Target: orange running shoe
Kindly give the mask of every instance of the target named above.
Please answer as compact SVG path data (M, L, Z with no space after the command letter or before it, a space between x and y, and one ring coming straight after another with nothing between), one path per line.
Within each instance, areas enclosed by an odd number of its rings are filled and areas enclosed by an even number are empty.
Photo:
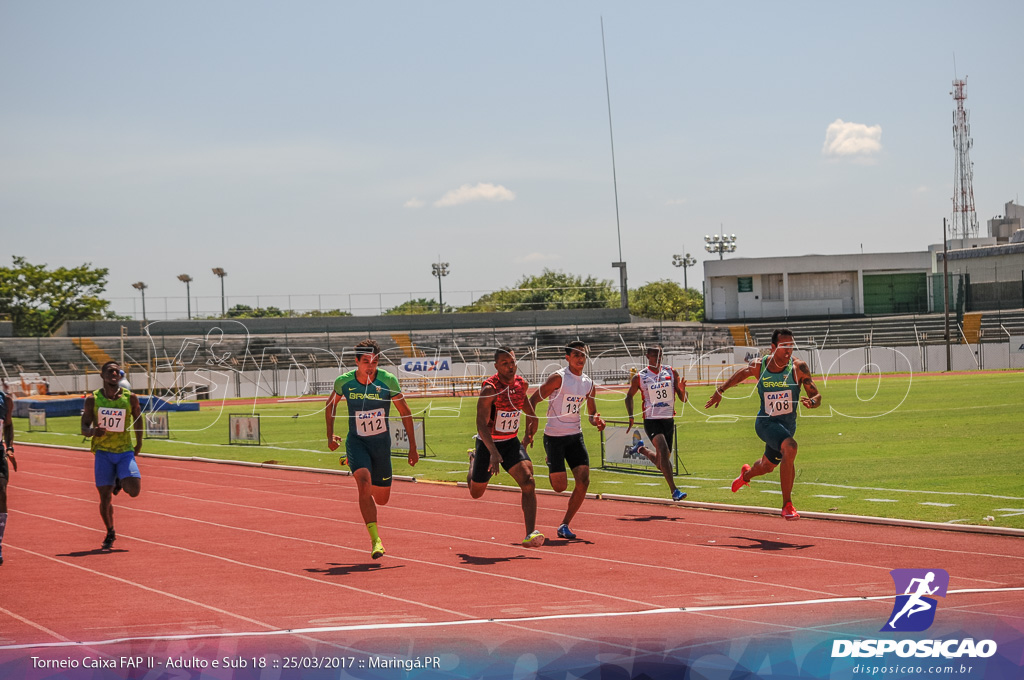
M744 481L743 477L751 468L751 466L747 464L744 464L741 469L741 475L734 480L731 488L733 493L737 492L741 488L744 486L748 486L750 482Z
M784 506L782 510L782 517L787 520L791 521L800 519L800 516L795 509L792 503L788 501Z

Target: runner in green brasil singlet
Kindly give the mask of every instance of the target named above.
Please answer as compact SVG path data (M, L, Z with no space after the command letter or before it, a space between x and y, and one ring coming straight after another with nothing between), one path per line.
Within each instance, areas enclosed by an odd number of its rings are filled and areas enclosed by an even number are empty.
M733 481L731 488L734 493L747 484L752 478L772 472L781 463L780 478L783 500L782 517L788 520L796 520L800 517L792 503L792 490L795 478L795 459L798 449L795 436L798 402L808 408L817 408L823 399L815 386L807 363L792 356L795 347L792 332L787 329L778 329L773 332L770 353L764 357L755 359L746 367L738 371L714 392L704 408L718 407L725 390L751 377L758 378L757 388L760 399L760 410L755 421L755 431L765 443L764 455L753 465L743 464L740 475ZM798 398L802 386L807 396Z
M374 340L364 340L355 346L356 368L338 377L325 409L327 441L330 451L336 451L341 441L334 433L334 424L338 403L343 399L347 402L349 427L345 443L345 460L356 481L360 510L371 539L371 557L378 560L385 552L377 527L377 505L384 505L389 501L392 481L391 436L388 421L392 401L398 411L409 438L408 464L415 465L419 458L411 414L396 377L378 367L380 348Z

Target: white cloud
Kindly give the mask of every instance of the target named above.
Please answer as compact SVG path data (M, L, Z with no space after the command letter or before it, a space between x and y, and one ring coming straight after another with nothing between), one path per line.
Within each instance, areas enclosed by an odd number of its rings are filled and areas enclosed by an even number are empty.
M929 192L930 188L929 187L925 185L921 185L915 189L915 193L920 194L924 194Z
M857 158L867 158L881 151L882 147L881 142L882 129L880 125L870 126L858 123L846 122L841 119L837 119L827 127L825 141L822 151L823 155L834 158L850 157Z
M423 201L417 198L412 198L404 203L404 207L411 208L419 208L424 206L425 204Z
M448 207L481 200L492 201L510 201L515 199L515 193L502 186L486 183L478 183L474 185L465 184L458 188L447 192L432 205L436 207Z
M684 198L678 199L671 199L667 200L665 204L669 206L677 205L681 205L687 203L688 199Z
M514 261L518 263L526 263L548 261L561 259L561 255L554 253L548 253L535 252L515 257Z

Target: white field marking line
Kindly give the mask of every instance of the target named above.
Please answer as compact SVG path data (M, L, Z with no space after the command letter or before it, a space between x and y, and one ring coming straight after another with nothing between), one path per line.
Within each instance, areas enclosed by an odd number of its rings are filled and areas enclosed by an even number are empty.
M910 489L898 489L874 487L863 487L822 482L808 482L796 481L795 486L820 486L858 491L878 491L896 493L927 494L942 495L967 496L1008 500L1019 500L1024 501L1024 497L1008 496L967 492L951 492ZM687 478L693 481L728 482L734 481L729 479L707 478L691 476ZM606 470L595 470L603 475L623 475L636 476L628 473ZM220 474L245 477L248 475L223 471L210 470L209 474ZM780 481L758 479L755 484L781 485ZM193 462L183 459L168 466L177 465ZM431 462L455 462L436 459L425 459ZM311 451L323 455L329 455L333 452ZM88 451L85 449L75 449L69 448L66 450L73 450ZM305 484L316 484L316 482L299 482ZM535 467L545 467L542 465L538 465L535 461ZM467 466L462 472L469 471ZM297 449L286 449L290 451L297 451ZM159 462L164 459L152 459ZM31 446L31 444L24 444L24 446Z
M238 565L301 579L311 581L319 585L327 585L341 588L357 592L362 594L367 592L363 589L342 584L313 578L281 570L246 563L234 560L229 558L202 552L178 546L174 546L126 534L122 534L122 536L145 543L174 550L178 550ZM30 550L16 546L11 545L10 547L63 564L87 571L102 576L106 576L113 579L134 585L140 588L156 593L161 594L219 612L273 629L273 626L238 615L234 614L175 595L147 587L137 583L128 581L77 565L36 553ZM422 602L414 601L382 593L378 593L374 595L387 599L425 608L439 611L447 614L469 618L470 614L444 608ZM83 529L88 529L90 528L67 521L49 517L18 511L19 514L40 519L44 519L63 524ZM562 633L552 633L550 634L581 642L596 642L595 640L584 637ZM293 539L304 542L311 543L360 552L357 549L345 547L307 539ZM639 601L632 601L625 598L620 598L608 595L601 595L604 597L610 597L614 599L650 606L655 606L650 603ZM350 647L345 646L314 639L313 641L328 645L342 649L355 649ZM532 632L538 632L525 626L508 623L508 627L526 630ZM274 536L281 538L293 538L286 536L280 536L256 530L246 529L246 531ZM288 630L288 634L294 634L307 639L301 631L294 631ZM427 562L419 560L414 560L407 558L393 558L396 559L406 559L406 561L419 562L425 564L432 564ZM447 567L478 574L478 572L458 567ZM553 586L578 593L587 591L575 590L558 586ZM631 646L612 644L614 646L632 650ZM226 526L224 525L217 525L211 522L203 522L199 520L192 520L207 524L212 524L216 526ZM191 637L209 637L209 635L200 634ZM165 513L158 513L154 511L145 511L154 514L162 515ZM65 497L74 500L82 500L71 497ZM650 650L642 650L648 653L654 653ZM515 579L513 580L525 581L525 579ZM76 645L84 644L86 643L72 643ZM189 639L187 637L174 639ZM60 496L59 494L46 494ZM189 518L176 518L179 519L191 519ZM27 645L30 647L39 645ZM170 517L176 517L171 515L166 515Z
M227 525L191 517L175 515L126 505L121 509L156 515L229 529L327 546L362 553L360 549L285 535L281 535L250 528ZM638 563L586 555L567 555L569 561L581 559L633 567L664 570L690 575L703 576L748 584L746 579L731 577L713 573L688 570L676 567ZM360 526L357 522L274 509L200 498L196 498L161 492L150 491L147 493L194 501L205 502L252 510L259 510L309 519L314 519L354 526ZM505 575L490 574L490 576L529 584L535 586L544 586L570 592L577 595L582 593L596 597L613 599L640 605L657 606L657 604L603 593L596 593L551 583L547 583ZM440 536L458 541L477 543L493 547L494 543L487 541L443 534L433 531L424 531L394 526L389 528L390 531L399 531L434 537ZM480 576L480 572L462 567L405 557L393 557L393 559L471 573ZM815 594L834 595L834 593L788 585L776 584L776 588L781 588ZM30 492L83 502L93 502L73 496L31 489L25 489ZM813 560L832 564L841 564L835 561L786 555L790 557ZM631 538L614 534L606 534L615 538ZM872 567L868 564L868 568L889 569L884 567ZM865 566L857 563L847 566Z
M158 641L175 641L195 639L257 637L265 637L285 635L305 635L344 632L366 631L422 629L468 625L515 624L564 620L594 619L673 614L704 614L711 612L858 602L892 599L895 595L840 597L784 602L754 603L731 605L716 605L676 608L661 608L638 611L539 615L526 617L481 618L431 622L360 624L228 633L202 633L156 636L125 637L106 640L83 642L61 642L37 644L0 646L1 651L30 648L79 646L85 644L98 646L131 642ZM1020 591L1024 588L999 588L995 589L969 589L948 591L946 595L964 593ZM779 626L799 630L815 630L779 624L761 624Z
M938 503L932 502L921 502L920 505L940 507L955 507L955 504Z
M734 531L746 531L774 535L783 535L794 539L802 539L831 540L856 543L869 543L873 545L887 545L893 547L907 547L890 544L879 544L867 541L803 535L792 533L783 533L773 530L765 530L701 523L696 526L704 526ZM889 567L859 563L848 563L832 560L788 553L784 554L780 553L772 556L779 558L800 559L839 565L854 566L875 569L882 569L888 571ZM265 489L249 488L250 491L297 498L335 503L355 503L349 501L276 491L270 491ZM201 497L184 496L162 492L150 491L150 493L188 499L196 501L223 504L231 506L240 506L237 504L212 500ZM639 537L626 537L620 534L598 531L593 534L618 538L631 538L639 540L676 545L676 542ZM431 515L439 514L432 511L398 507L394 509L411 513ZM289 514L296 514L278 510L273 510L260 506L240 505L248 509L261 510ZM963 551L938 548L919 547L919 549L932 550L962 555ZM81 480L71 479L38 473L28 473L78 483L88 483ZM518 526L518 522L487 518L474 518L485 519L489 522L514 525ZM219 486L214 484L202 482L191 482L174 478L156 477L158 479L168 479L172 481L205 484L209 486ZM493 505L512 507L517 504L496 501L486 501ZM337 521L344 524L358 525L356 522L349 522L324 517L325 521ZM980 553L982 556L1019 558L1014 556ZM985 583L996 583L990 580L973 578L973 580ZM480 500L453 498L457 500L467 500L480 504ZM424 533L411 529L399 529L415 533ZM694 544L700 547L712 548L702 544ZM586 512L587 515L596 516L597 513ZM603 559L601 558L580 556L589 559ZM480 541L488 545L494 545L485 541ZM432 495L425 491L422 495ZM459 537L459 540L472 540ZM258 476L251 479L263 479ZM599 515L604 519L608 515ZM298 515L304 517L309 515Z
M901 544L881 543L857 539L837 538L828 536L808 535L776 530L767 530L699 522L692 525L731 531L741 531L787 537L794 540L828 540L846 543L876 545L895 548L910 549L905 545ZM284 492L252 487L242 487L249 491L256 493L269 494L310 500L344 504L355 504L355 501L349 501L339 498L323 498L316 496L309 496L296 493ZM447 499L451 500L474 503L478 505L487 504L506 508L519 507L517 503L454 496ZM676 547L676 542L646 538L628 537L618 534L597 531L592 534L617 538L628 538L659 543L670 544ZM965 551L924 546L913 546L912 549L962 555ZM156 479L165 479L170 481L191 484L200 484L217 487L222 485L189 479L180 479L173 477L163 477L155 476ZM825 562L835 564L846 564L838 561L791 554L774 556ZM1016 559L1024 560L1024 556L972 552L971 554L984 557ZM393 509L403 512L431 515L441 514L430 511L394 506ZM27 474L80 483L88 483L78 479L72 479L39 473L27 473ZM581 510L577 516L584 515L607 520L607 513L600 513ZM517 522L491 518L469 518L473 519L485 519L491 523L513 524L518 526ZM432 490L425 489L421 490L412 487L413 494L421 496L433 496ZM891 570L887 567L852 562L852 566ZM176 496L192 500L215 503L223 503L205 498L196 498L189 496ZM266 479L263 477L240 475L234 475L255 480ZM973 578L972 580L988 583L995 583L986 579ZM325 518L329 521L337 521L348 524L357 524L357 523ZM243 506L250 509L267 510L263 507ZM318 484L316 488L326 488L326 485ZM346 488L337 484L334 488ZM694 544L703 547L711 547L701 544ZM560 509L551 511L561 513ZM407 531L416 531L409 529L400 529ZM148 493L164 493L152 491ZM286 512L274 510L271 512ZM224 503L230 505L236 504Z
M260 444L260 450L273 450L290 452L311 453L317 453L323 455L328 455L335 452L325 452L321 450L284 447L266 444ZM191 441L176 439L172 441L167 441L167 444L193 446L198 446L224 448L233 448L238 445L226 444L189 442ZM54 432L49 432L50 435L73 437L80 437L80 435L74 434ZM165 445L162 440L148 440L158 442L161 446ZM25 444L25 446L30 446L33 444Z
M119 577L86 567L72 563L22 547L15 545L10 545L10 547L40 558L55 562L64 566L81 570L91 574L112 580L197 607L208 610L252 624L271 629L275 628L270 624L206 604L181 596L144 585L140 583ZM19 511L19 514L44 519L48 519L79 528L86 529L91 528L61 520L57 520Z
M812 496L814 497L825 498L836 499L840 499L845 498L845 496L829 495L825 495L820 494Z
M12 618L38 630L59 640L67 642L71 642L70 639L56 632L6 609L0 606L0 611Z
M892 499L867 498L863 499L863 501L872 502L895 503L899 502L898 500Z
M364 554L365 550L325 542L274 533L246 527L241 527L146 509L123 506L134 511L173 519L237 531L256 534L278 539L286 539ZM364 589L338 584L273 568L244 562L180 546L176 546L125 534L121 536L167 548L181 550L243 566L301 578L318 584L331 583L362 594ZM499 574L486 574L486 576L524 583L536 587L547 587L565 591L578 595L589 595L593 597L611 599L634 605L658 606L654 603L550 583ZM432 562L408 557L392 556L392 560L399 560L434 567L459 571L481 576L481 572L463 567ZM448 614L469 617L466 613L394 596L378 594L389 599L409 605L416 605ZM43 494L85 502L91 501L49 492L35 491ZM62 522L55 518L23 512L19 514ZM417 532L429 536L445 536L435 532ZM311 517L298 513L287 513L302 517ZM621 563L631 566L645 566L639 564ZM253 506L239 506L250 509L257 509ZM353 522L343 522L347 524L357 524ZM164 495L175 497L172 493ZM479 542L494 545L485 541ZM79 526L66 521L73 526ZM455 539L459 537L446 536ZM389 527L392 531L397 529Z
M707 523L709 522L698 522L691 525L731 531L746 531L764 534L781 535L791 538L805 540L811 539L884 546L890 547L908 548L904 545L881 543L856 539L848 539L826 536L808 535L772 530L766 530ZM246 487L249 491L289 496L298 498L337 503L355 503L344 499L328 498L323 498L316 496L306 496L301 494ZM490 500L495 497L493 495L488 498L474 499L455 496L446 499L462 502L467 502L478 505L487 504L509 508L518 507L519 503ZM677 545L677 542L640 537L625 536L613 533L597 531L587 533L617 538L629 538L638 540ZM847 563L791 554L787 557L798 559L807 559L835 564L848 564L855 566L890 570L886 567L856 563ZM928 550L962 555L965 551L914 545L912 549ZM607 513L593 512L581 509L576 516L582 516L598 517L605 521L608 517ZM1024 559L1022 556L987 553L971 553L979 556L1016 559ZM394 509L405 512L434 515L433 511L406 508L395 505ZM518 522L491 518L473 518L466 516L467 519L485 519L490 522L495 523L509 524L518 526ZM417 488L412 492L419 496L433 496L432 492L426 489L421 490ZM179 482L194 483L190 480L180 479L170 477L156 477L160 479L166 479ZM221 503L205 498L194 498L204 502ZM985 579L973 579L988 583L996 583ZM561 510L553 509L550 511L561 514ZM211 483L197 482L213 486L218 486ZM700 547L711 547L701 544L694 544ZM548 513L548 508L537 508L544 511ZM253 479L262 479L258 477L249 477ZM315 485L320 489L324 485ZM267 509L261 507L252 509ZM54 477L58 479L67 479L59 477ZM332 518L323 518L332 521ZM274 510L273 512L286 512Z
M149 494L165 496L172 498L184 498L191 500L286 515L309 519L314 519L354 526L359 526L358 522L304 513L299 513L260 506L253 506L203 498L195 498L164 492L148 491ZM662 569L684 573L690 575L700 575L748 583L745 579L734 578L712 573L685 570L674 567L635 563L585 555L570 555L571 559L583 559L656 569ZM789 554L770 554L771 558L785 558L809 560L834 565L850 566L890 571L890 567L858 563L842 562L836 560ZM468 543L477 543L489 546L497 545L489 541L439 533L435 531L425 531L389 525L389 531L397 531L432 536L440 536ZM675 542L603 532L588 532L592 535L599 535L613 538L638 540L679 545ZM777 587L788 588L804 592L832 594L825 591L820 591L776 584ZM518 526L518 522L496 519L494 523L510 524ZM715 549L714 545L692 544L697 548ZM965 580L972 580L988 583L997 582L969 577ZM156 511L132 508L137 511L156 513ZM429 511L408 510L412 512L420 512L435 514ZM244 531L250 530L243 527L232 527ZM576 590L572 592L587 592Z

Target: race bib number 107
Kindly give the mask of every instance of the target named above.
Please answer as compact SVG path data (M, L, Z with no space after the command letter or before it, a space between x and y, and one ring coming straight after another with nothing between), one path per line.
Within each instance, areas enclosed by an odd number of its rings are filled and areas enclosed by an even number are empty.
M110 432L125 432L126 410L122 409L105 407L98 408L98 426Z

